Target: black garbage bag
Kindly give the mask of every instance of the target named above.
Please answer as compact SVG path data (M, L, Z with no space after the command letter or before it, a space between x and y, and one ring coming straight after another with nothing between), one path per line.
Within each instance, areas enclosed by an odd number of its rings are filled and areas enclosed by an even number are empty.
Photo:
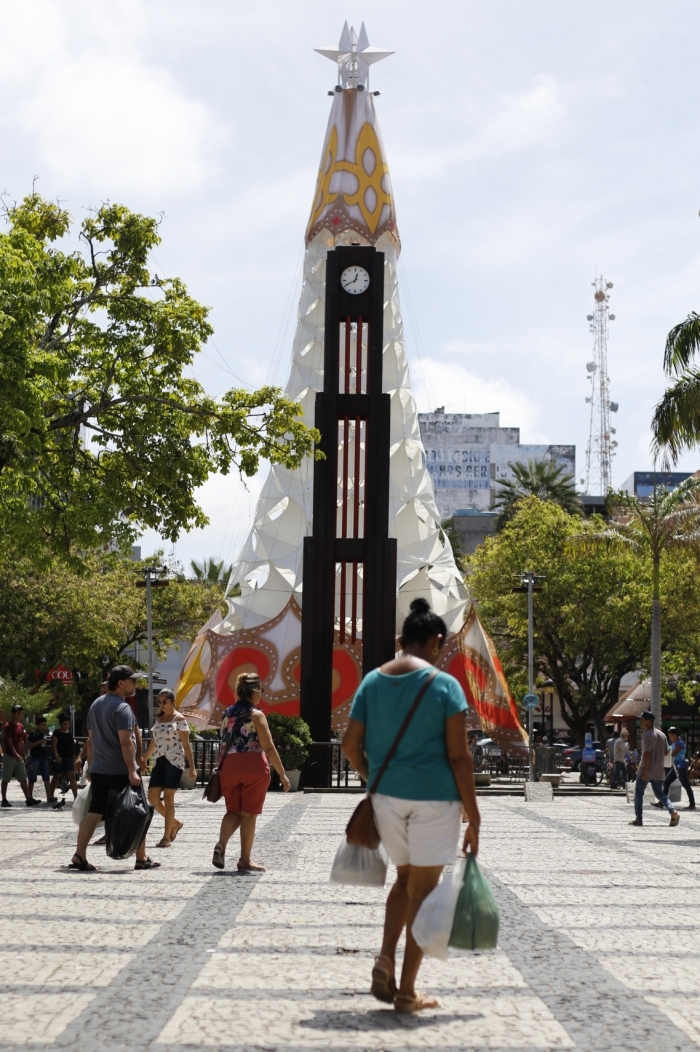
M105 817L106 851L108 857L115 859L125 859L134 854L148 831L154 812L154 807L148 802L142 781L139 786L128 785L122 792L111 791Z

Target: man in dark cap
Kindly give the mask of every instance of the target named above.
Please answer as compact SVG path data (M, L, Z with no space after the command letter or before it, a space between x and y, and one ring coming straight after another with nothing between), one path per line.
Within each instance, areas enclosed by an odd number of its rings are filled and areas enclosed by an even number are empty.
M139 786L141 781L137 758L136 721L132 710L126 699L134 693L136 674L128 665L118 665L111 670L108 680L108 692L94 701L87 714L88 741L87 752L92 790L90 809L79 826L76 851L68 867L80 871L96 871L86 858L87 847L94 832L106 812L110 791L122 792L128 785ZM135 870L158 868L160 864L147 858L145 837L136 852Z
M666 737L661 730L655 728L655 717L651 711L646 710L641 713L642 745L641 759L637 772L635 790L635 819L628 824L636 826L642 826L643 799L647 784L651 783L653 792L663 807L667 809L671 815L670 826L677 826L681 818L666 795L663 785L665 775L664 768L664 757L668 749Z

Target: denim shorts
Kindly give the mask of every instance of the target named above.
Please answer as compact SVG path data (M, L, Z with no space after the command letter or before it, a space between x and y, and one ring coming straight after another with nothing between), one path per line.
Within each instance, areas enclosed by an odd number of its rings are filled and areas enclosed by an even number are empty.
M175 789L179 788L183 770L170 762L165 756L159 756L156 761L150 776L149 788L154 788Z
M49 764L46 758L30 760L27 766L28 776L28 781L32 784L36 782L39 777L46 782L50 779Z
M68 774L75 773L75 760L58 758L53 760L53 773L57 776L63 773Z

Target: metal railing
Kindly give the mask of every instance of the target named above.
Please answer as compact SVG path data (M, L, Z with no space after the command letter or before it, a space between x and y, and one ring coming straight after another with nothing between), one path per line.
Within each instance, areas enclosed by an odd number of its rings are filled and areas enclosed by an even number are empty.
M302 771L301 785L305 788L362 788L364 784L343 754L339 740L330 742L315 742L310 747L309 754Z

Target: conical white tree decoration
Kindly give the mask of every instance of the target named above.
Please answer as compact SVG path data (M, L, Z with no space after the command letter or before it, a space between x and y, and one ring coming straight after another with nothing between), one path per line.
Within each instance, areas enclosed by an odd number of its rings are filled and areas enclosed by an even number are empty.
M385 254L385 285L383 387L391 396L390 535L397 537L398 555L396 623L398 631L414 597L425 596L453 634L460 631L468 596L440 521L421 438L405 348L397 273L400 245L389 173L371 94L366 88L369 65L392 53L370 47L363 24L359 36L346 25L338 47L318 50L338 63L340 84L334 95L306 237L304 272L290 375L284 393L302 406L304 422L313 426L316 393L323 389L323 348L325 297L325 263L328 250L345 243L373 244ZM303 604L303 538L311 533L313 462L310 458L297 471L271 466L257 505L254 524L234 566L230 583L240 585L240 595L228 595L228 617L201 632L184 665L177 702L191 719L215 719L231 700L237 672L256 668L263 677L265 702L286 712L298 712L298 670L300 639L300 609ZM346 712L360 676L360 646L338 647L333 705L337 722Z

